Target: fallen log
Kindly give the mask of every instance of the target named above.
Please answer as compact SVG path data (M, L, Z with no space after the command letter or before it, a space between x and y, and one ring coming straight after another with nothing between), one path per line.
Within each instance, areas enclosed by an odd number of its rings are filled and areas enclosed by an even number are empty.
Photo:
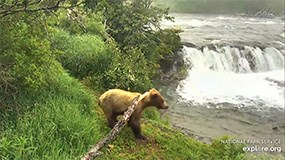
M114 140L119 133L129 120L130 117L134 111L139 102L145 95L146 94L139 96L135 97L133 101L130 106L129 106L127 111L124 112L123 118L116 123L116 124L106 137L94 145L93 146L81 159L82 160L91 160L97 157L103 153L99 152L99 150L104 146L108 144L113 140Z

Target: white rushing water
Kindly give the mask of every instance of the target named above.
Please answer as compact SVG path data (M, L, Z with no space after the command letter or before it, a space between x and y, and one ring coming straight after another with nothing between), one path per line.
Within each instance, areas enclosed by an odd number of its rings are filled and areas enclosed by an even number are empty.
M241 49L227 46L211 50L206 47L200 50L196 49L197 48L184 47L182 51L185 61L189 66L187 79L181 81L177 88L177 92L183 101L191 101L196 104L215 103L213 104L224 103L229 103L236 104L240 106L244 106L253 105L257 107L261 105L271 107L284 108L284 55L278 50L276 48L270 47L263 49L263 50L257 47L250 47L246 46Z
M226 15L172 14L175 18L175 22L162 22L164 28L174 28L184 30L180 34L184 46L181 53L188 69L186 78L176 84L162 85L162 91L170 105L169 112L171 124L185 133L189 133L200 136L200 139L207 143L212 141L208 139L229 135L241 139L262 139L267 138L280 139L282 144L275 144L282 146L284 143L284 108L284 75L284 62L285 50L284 21L277 17L272 18L245 17Z
M185 80L181 80L176 90L182 101L191 102L198 104L207 104L229 103L236 104L240 106L262 106L284 108L284 57L285 53L284 22L279 18L275 18L271 19L254 17L245 17L221 15L222 16L206 15L172 14L175 18L175 22L162 22L162 26L167 27L178 28L184 31L180 35L183 42L193 44L193 48L184 46L182 52L185 62L189 65L188 74Z

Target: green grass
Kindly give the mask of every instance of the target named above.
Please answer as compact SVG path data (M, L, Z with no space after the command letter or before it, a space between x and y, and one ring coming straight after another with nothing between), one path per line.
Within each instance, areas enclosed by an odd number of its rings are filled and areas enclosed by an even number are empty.
M142 125L143 132L149 139L145 142L136 140L131 136L132 132L129 128L124 129L117 139L113 142L107 148L103 149L104 154L98 159L117 159L121 160L130 159L144 159L148 160L155 159L170 159L168 160L177 159L186 159L197 160L204 159L219 160L224 159L233 160L244 159L244 155L241 150L241 148L234 148L227 145L228 149L223 152L221 151L226 148L216 148L215 146L202 143L194 139L190 138L175 130L165 125L159 124L154 121L149 121ZM233 151L230 153L236 153L230 155L228 151Z
M86 89L81 83L67 75L65 75L58 80L58 86L32 97L25 95L19 96L16 100L19 108L17 112L0 110L1 117L0 122L0 160L17 159L21 160L30 159L47 159L55 160L78 159L90 149L91 145L95 143L108 134L110 130L107 126L106 120L100 108L96 104L97 96ZM124 160L131 159L243 159L243 154L239 148L235 148L231 146L223 147L223 145L207 145L186 136L177 131L172 129L163 122L157 121L158 115L150 111L146 116L147 117L154 115L154 119L147 118L143 121L142 128L143 133L148 137L148 141L143 142L135 140L132 132L129 127L125 127L115 140L108 146L102 149L104 154L97 159L120 159Z
M1 114L6 114L1 121L0 146L0 159L73 159L83 154L86 149L86 147L101 138L99 134L99 129L102 124L98 123L97 117L95 111L90 108L94 106L91 94L85 91L79 82L69 77L64 77L61 81L66 83L55 90L48 92L51 94L44 93L40 93L38 97L27 97L23 96L17 99L22 108L33 108L23 112L19 115L13 113L13 118L3 111ZM32 101L28 99L36 99Z

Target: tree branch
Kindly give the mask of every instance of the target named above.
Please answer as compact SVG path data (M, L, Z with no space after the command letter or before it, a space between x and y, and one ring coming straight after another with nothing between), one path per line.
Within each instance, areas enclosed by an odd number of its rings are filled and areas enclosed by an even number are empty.
M0 18L2 18L8 15L15 14L21 12L30 12L47 11L53 11L62 8L66 9L73 8L82 4L83 2L78 3L68 6L63 6L63 3L67 0L58 0L54 5L50 6L47 5L47 6L40 7L40 4L44 1L40 0L36 0L36 1L24 4L25 3L19 3L18 0L16 0L9 6L10 5L5 5L4 3L0 5ZM31 8L36 7L33 9Z

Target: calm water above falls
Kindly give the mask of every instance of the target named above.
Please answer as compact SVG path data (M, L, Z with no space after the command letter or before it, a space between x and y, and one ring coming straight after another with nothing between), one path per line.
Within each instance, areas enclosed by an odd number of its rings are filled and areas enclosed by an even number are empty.
M165 21L161 22L163 27L169 27L180 28L184 31L180 34L183 42L189 42L194 44L197 46L203 46L207 44L221 44L241 46L269 46L284 50L284 40L285 36L284 31L284 21L279 18L272 19L264 18L239 17L229 16L221 15L223 16L209 15L200 15L178 14L172 14L175 18L175 22Z

